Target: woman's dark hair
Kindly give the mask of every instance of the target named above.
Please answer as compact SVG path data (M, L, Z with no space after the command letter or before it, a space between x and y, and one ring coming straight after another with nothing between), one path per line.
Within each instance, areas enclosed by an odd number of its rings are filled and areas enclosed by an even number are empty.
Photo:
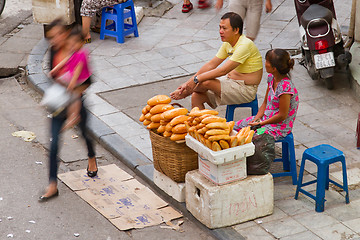
M74 25L71 30L71 31L69 35L69 37L75 36L79 38L80 41L85 41L85 37L82 31L82 29L80 25Z
M271 65L276 68L279 73L283 75L288 74L293 67L294 65L294 59L292 59L291 60L290 55L286 50L282 49L272 49L267 52L265 56L265 59L270 62Z
M226 12L221 18L222 20L227 19L229 19L231 27L232 27L234 31L236 28L239 29L240 36L242 34L243 30L243 21L241 17L237 13L231 12Z

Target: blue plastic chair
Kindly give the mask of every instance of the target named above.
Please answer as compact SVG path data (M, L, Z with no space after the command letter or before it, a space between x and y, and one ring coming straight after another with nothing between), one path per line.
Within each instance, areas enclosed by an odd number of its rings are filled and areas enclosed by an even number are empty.
M135 11L134 4L132 0L127 0L125 3L117 4L111 7L104 7L102 10L100 37L101 40L104 40L105 35L115 37L118 43L124 43L125 39L125 36L129 35L134 33L135 37L139 37L138 31ZM131 24L123 22L130 17L131 19ZM107 24L107 20L111 20L114 22L108 25Z
M275 142L281 142L282 144L282 158L275 159L274 162L283 162L283 170L287 172L276 173L272 173L273 177L277 177L290 176L292 177L292 184L295 185L297 184L297 179L296 160L295 151L293 134L291 133L284 138L278 140Z
M241 107L250 107L251 109L251 115L254 116L257 114L258 110L258 102L257 95L254 100L251 102L247 103L237 104L227 105L225 117L227 120L227 122L232 121L233 121L234 116L234 112L236 108Z
M299 174L299 178L295 195L295 199L298 199L299 192L300 192L315 200L316 204L315 208L316 212L324 212L325 193L325 189L328 190L329 188L329 182L341 188L345 191L346 195L345 194L346 204L350 203L349 202L349 193L348 188L346 168L345 157L343 152L327 144L323 144L318 146L311 148L305 150L303 154L301 166ZM318 166L317 179L302 184L303 174L306 160L310 160ZM333 180L329 179L329 165L336 162L342 162L343 182L343 186ZM316 196L315 196L301 188L314 183L317 183L316 192Z

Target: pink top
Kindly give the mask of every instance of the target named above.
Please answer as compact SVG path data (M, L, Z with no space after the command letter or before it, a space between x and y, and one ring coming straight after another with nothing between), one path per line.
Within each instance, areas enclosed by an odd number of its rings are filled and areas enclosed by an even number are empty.
M79 63L83 63L83 67L78 79L77 80L77 84L75 85L79 85L86 81L91 75L91 72L89 68L88 59L89 54L88 53L86 49L82 48L81 49L73 53L72 55L66 63L64 67L66 71L63 75L59 77L59 81L60 80L68 84L71 80L74 74L76 67Z

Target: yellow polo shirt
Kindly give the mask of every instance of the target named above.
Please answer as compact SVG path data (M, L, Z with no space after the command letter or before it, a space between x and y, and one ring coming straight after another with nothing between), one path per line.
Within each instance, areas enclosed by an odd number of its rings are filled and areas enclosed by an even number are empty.
M248 39L245 35L241 35L234 47L232 47L230 43L224 41L215 57L222 59L226 59L228 56L231 61L237 62L241 64L234 69L240 73L251 73L259 70L263 68L262 61L262 57L258 49L252 40Z

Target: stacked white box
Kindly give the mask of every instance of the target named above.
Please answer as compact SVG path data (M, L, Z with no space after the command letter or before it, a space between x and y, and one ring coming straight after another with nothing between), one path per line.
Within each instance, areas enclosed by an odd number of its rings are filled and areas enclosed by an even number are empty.
M170 178L164 174L154 169L154 183L161 189L166 193L179 202L185 202L185 183L178 183L174 181Z
M198 141L189 135L185 137L187 146L197 152L199 157L199 169L200 173L216 184L224 184L243 179L247 177L246 168L246 157L253 155L255 151L255 147L253 143L243 145L215 152L208 148Z
M265 175L248 176L246 179L221 186L218 186L205 178L197 169L186 174L185 186L186 196L186 207L198 220L211 229L233 225L268 215L273 213L274 201L274 188L272 175L269 173Z

